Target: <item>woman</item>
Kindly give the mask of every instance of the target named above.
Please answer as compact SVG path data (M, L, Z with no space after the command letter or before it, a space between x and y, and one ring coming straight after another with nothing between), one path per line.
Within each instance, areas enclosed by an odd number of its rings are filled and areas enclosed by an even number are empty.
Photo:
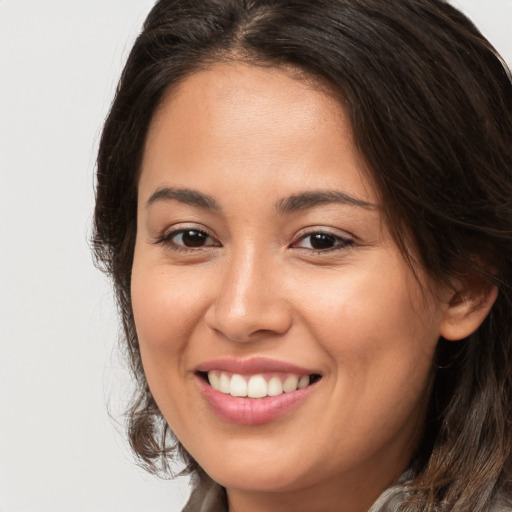
M150 470L166 472L177 453L185 460L197 483L186 511L378 511L391 510L482 511L511 509L512 376L512 84L509 72L490 44L462 14L442 0L207 0L162 0L154 6L129 57L104 130L99 151L95 221L97 257L114 279L129 353L139 390L130 410L129 434L133 449Z

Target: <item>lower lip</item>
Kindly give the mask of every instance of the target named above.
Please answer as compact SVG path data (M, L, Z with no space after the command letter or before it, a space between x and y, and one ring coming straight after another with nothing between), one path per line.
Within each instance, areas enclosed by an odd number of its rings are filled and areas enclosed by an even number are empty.
M254 425L268 423L283 416L301 404L308 396L316 385L316 383L289 393L283 393L277 396L259 398L235 397L215 390L202 378L198 376L196 377L202 392L213 411L225 421L245 425Z

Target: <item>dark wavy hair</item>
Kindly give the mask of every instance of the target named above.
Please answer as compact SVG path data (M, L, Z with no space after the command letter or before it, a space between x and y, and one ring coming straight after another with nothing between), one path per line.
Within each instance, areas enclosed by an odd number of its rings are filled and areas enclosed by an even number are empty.
M113 279L124 332L123 340L137 384L137 393L127 413L129 439L140 462L155 472L170 470L169 462L180 453L191 471L200 470L169 430L150 392L142 367L131 304L130 283L136 231L137 179L149 124L165 93L195 72L217 62L234 60L259 65L292 68L328 87L347 105L357 145L382 200L385 218L400 249L408 261L418 260L433 280L479 278L498 287L498 297L488 317L476 332L458 343L439 339L433 386L424 437L416 455L417 475L408 487L407 510L487 511L497 492L511 492L512 480L512 81L510 71L489 42L466 17L444 0L160 0L149 14L129 56L103 130L97 163L97 184L93 242L97 262Z

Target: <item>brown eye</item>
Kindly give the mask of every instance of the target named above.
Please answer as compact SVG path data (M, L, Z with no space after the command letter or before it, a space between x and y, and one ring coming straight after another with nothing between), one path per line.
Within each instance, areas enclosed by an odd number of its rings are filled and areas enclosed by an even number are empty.
M342 249L353 244L352 240L340 237L330 233L322 232L314 232L302 236L296 244L294 244L295 247L307 249L315 251L327 251L331 250Z
M181 236L182 244L187 247L202 247L206 242L208 238L208 235L200 231L194 230L188 230L183 232L178 236Z
M177 247L188 248L193 249L216 245L215 241L206 233L200 230L194 229L181 229L183 230L174 231L168 234L165 238L165 244L171 244Z
M316 250L323 250L333 248L336 244L336 238L332 235L323 233L316 233L312 235L309 235L311 247Z

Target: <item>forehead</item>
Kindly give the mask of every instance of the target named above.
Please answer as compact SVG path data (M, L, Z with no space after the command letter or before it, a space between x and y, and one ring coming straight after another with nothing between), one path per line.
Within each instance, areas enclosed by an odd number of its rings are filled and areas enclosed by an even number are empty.
M257 176L264 176L270 168L278 186L279 178L315 179L323 173L335 177L342 171L348 188L364 189L362 200L374 201L373 190L367 181L364 163L355 145L348 112L342 102L313 80L286 69L254 66L242 63L220 63L192 75L170 90L155 114L150 126L146 143L142 168L141 187L148 178L154 181L164 168L175 178L185 169L220 175L222 167L229 166L233 183L237 177L251 178L257 181Z
M189 76L171 88L154 116L153 125L171 109L176 116L183 114L183 108L188 113L194 111L200 114L200 118L218 122L224 119L229 113L229 121L234 122L233 112L239 112L238 120L242 123L236 128L256 127L268 120L279 120L283 110L294 120L303 124L314 122L320 113L328 120L329 114L337 116L343 121L346 115L340 101L334 99L335 94L325 85L310 76L291 68L252 65L241 62L216 63ZM341 126L336 123L337 129Z

